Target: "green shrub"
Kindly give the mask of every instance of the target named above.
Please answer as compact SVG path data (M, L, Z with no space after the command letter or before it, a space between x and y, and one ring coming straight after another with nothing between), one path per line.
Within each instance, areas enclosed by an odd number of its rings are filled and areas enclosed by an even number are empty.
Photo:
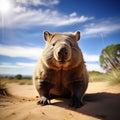
M112 70L114 71L111 71L107 73L106 74L106 80L109 81L111 85L117 84L120 83L120 71L116 70Z
M17 74L15 77L15 79L21 80L22 79L22 75L21 74Z

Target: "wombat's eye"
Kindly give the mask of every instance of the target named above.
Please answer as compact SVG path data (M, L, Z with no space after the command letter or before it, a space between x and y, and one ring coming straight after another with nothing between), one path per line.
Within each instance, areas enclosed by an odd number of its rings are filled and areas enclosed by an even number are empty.
M71 42L70 45L72 48L74 46Z
M55 43L53 43L52 46L55 46Z

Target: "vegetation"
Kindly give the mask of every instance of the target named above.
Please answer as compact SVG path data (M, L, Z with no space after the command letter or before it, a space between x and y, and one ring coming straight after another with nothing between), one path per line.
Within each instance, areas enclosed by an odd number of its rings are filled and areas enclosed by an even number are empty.
M108 72L112 70L120 70L120 44L114 44L110 45L103 49L100 56L100 64L102 68Z
M14 83L14 82L19 84L22 85L27 84L28 85L32 85L32 78L30 77L22 77L22 79L19 79L15 77L17 76L13 77L6 77L8 76L2 77L1 75L0 80L0 84L1 82L0 86L5 86L7 82L8 83Z
M15 77L16 79L21 80L22 79L22 75L21 74L17 74Z
M91 82L95 82L104 81L105 80L104 75L105 74L97 71L92 71L90 72L89 73L89 81Z
M4 79L3 81L3 77L0 77L0 95L8 96L8 94L6 86L7 81L5 81L9 79L6 77L4 78L5 80Z
M31 85L32 85L32 78L30 77L21 77L23 76L19 74L14 77L8 76L0 76L0 97L1 95L5 96L9 96L10 95L7 90L7 85L5 84L12 83L17 83L21 85L26 85L24 84Z
M115 84L120 83L120 44L114 44L110 45L103 49L101 54L100 56L100 60L101 66L105 71L106 69L106 73L105 76L104 76L106 80L110 81L111 84Z
M118 84L120 83L120 70L118 71L119 70L115 70L111 71L107 73L106 74L105 79L106 77L106 80L110 82L111 85Z
M120 82L120 71L114 70L112 71L110 71L106 73L102 73L95 71L93 71L89 72L89 78L90 82L97 82L104 81L108 81L110 84L111 85L119 84Z

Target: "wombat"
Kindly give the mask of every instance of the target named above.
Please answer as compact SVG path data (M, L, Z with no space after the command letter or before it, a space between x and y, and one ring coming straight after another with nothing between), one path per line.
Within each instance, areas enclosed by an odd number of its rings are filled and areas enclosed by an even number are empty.
M33 80L35 84L35 86L40 96L40 101L38 101L38 104L45 105L50 104L50 100L52 97L52 95L55 95L64 97L68 97L69 96L71 98L69 106L77 108L82 107L83 103L82 99L87 88L88 84L88 75L83 57L82 53L79 47L77 42L80 38L80 32L78 31L74 33L50 33L47 31L45 31L44 34L44 38L46 42L46 45L43 51L39 61L37 65L33 76Z

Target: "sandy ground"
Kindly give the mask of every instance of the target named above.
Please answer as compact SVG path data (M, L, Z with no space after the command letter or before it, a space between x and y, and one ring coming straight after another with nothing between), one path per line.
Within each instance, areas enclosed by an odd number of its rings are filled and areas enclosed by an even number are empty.
M35 89L34 86L30 85L19 85L15 83L9 84L8 83L9 92L14 96L10 97L1 97L0 100L0 120L120 120L120 84L118 85L113 86L109 86L107 82L92 82L91 84L90 82L85 97L84 96L85 101L85 105L80 108L76 109L68 107L69 100L67 99L55 99L51 101L51 105L43 106L37 105L36 102L40 99L36 96L38 96L38 94Z

